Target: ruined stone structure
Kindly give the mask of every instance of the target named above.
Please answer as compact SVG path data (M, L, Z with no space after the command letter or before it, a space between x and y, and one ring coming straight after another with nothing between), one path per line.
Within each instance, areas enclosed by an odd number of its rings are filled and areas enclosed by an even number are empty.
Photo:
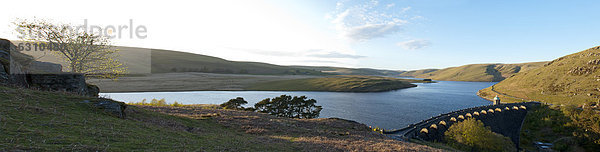
M33 88L42 90L72 92L80 95L91 96L98 96L99 90L97 86L86 84L84 75L80 74L62 72L62 65L50 63L35 61L32 57L17 51L15 45L9 41L4 39L0 39L0 85L14 86L18 87ZM42 73L48 73L46 74L40 74Z
M444 142L444 132L453 124L471 117L481 121L494 132L510 138L517 148L519 147L519 137L522 123L525 118L528 109L530 109L534 106L539 106L540 102L524 102L522 103L512 103L482 106L458 110L448 113L439 115L408 126L408 127L396 130L386 131L383 133L397 139L417 139L427 141L437 141Z

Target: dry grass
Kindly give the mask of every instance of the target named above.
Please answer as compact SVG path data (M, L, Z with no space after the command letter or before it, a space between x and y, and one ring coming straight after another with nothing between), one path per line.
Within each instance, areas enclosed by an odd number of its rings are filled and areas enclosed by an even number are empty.
M334 118L304 119L296 119L282 118L260 113L246 111L242 111L221 109L210 109L193 106L178 107L150 106L139 106L145 109L173 115L199 119L207 119L206 115L214 115L209 118L215 120L221 125L238 130L257 137L255 138L268 143L265 144L274 144L291 142L290 146L297 147L304 151L441 151L441 150L421 145L394 140L370 130L366 125L351 121Z

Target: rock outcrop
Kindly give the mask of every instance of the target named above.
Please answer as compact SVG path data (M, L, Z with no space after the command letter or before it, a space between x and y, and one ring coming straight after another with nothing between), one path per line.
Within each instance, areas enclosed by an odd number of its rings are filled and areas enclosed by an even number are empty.
M101 109L105 112L116 117L123 118L125 118L126 115L125 110L127 108L127 104L126 104L122 102L114 101L106 99L100 99L99 101L95 101L85 100L81 102L83 103L87 103L91 104L95 107L99 109Z

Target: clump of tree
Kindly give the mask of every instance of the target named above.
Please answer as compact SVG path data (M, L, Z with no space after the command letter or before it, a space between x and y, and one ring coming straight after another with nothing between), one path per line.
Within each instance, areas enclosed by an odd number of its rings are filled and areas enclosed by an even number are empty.
M19 38L28 43L44 44L46 46L51 46L52 54L64 59L67 65L66 69L70 72L77 73L81 73L87 76L116 79L126 73L127 69L118 59L118 51L114 46L110 45L111 41L108 37L101 34L97 34L82 30L77 28L73 25L61 23L55 23L45 20L38 19L34 20L18 20L13 23L16 25L16 31L20 34Z
M287 95L282 95L272 99L268 98L261 101L255 104L254 107L256 111L266 113L277 116L282 117L294 118L309 119L318 117L322 108L321 106L316 106L315 104L317 101L313 99L309 99L305 96L299 96L301 97L295 96L294 97Z
M450 127L445 133L445 138L448 144L453 147L465 151L516 151L514 145L509 138L493 132L480 121L473 118L468 119L457 123L450 126Z
M245 109L241 106L248 103L249 102L245 101L242 97L238 97L234 99L231 99L228 101L220 105L220 107L223 107L225 109Z
M145 102L148 100L144 99L140 102L129 102L128 105L134 105L151 106L163 106L178 107L182 107L186 105L179 103L176 101L172 103L167 103L165 99L163 98L159 100L157 99L153 99L149 102Z
M262 112L281 117L296 118L306 119L317 118L323 108L314 104L317 102L315 99L309 99L305 96L296 96L282 95L273 99L267 98L255 104L253 109L252 107L245 108L241 106L248 103L242 97L238 97L230 100L220 105L222 107L225 109L231 109L251 111Z

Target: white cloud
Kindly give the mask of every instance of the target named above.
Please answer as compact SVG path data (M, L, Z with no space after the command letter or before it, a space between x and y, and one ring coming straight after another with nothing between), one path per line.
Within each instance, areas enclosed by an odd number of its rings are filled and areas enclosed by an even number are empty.
M327 52L329 53L321 54L315 54L307 55L311 57L324 58L348 58L352 59L365 58L366 56L357 55L347 54L336 52Z
M369 2L351 6L343 7L347 5L338 2L334 15L328 15L332 19L331 21L340 35L346 38L357 41L363 41L386 36L399 32L404 24L409 22L399 17L411 7L402 8L400 12L388 11L380 11L384 8L390 8L395 6L395 4L379 5L378 1L373 0Z
M345 35L352 38L356 40L367 40L380 37L383 37L392 33L394 33L401 30L401 25L403 24L393 23L385 23L383 24L372 24L354 27L349 28L346 32L345 30Z
M400 42L397 44L405 49L410 50L416 50L424 48L432 45L431 41L419 39L413 39L415 40L410 40L402 42Z
M401 13L404 13L410 10L412 8L410 7L405 7L401 9Z
M391 3L387 5L386 4L386 8L390 8L395 6L395 3Z

